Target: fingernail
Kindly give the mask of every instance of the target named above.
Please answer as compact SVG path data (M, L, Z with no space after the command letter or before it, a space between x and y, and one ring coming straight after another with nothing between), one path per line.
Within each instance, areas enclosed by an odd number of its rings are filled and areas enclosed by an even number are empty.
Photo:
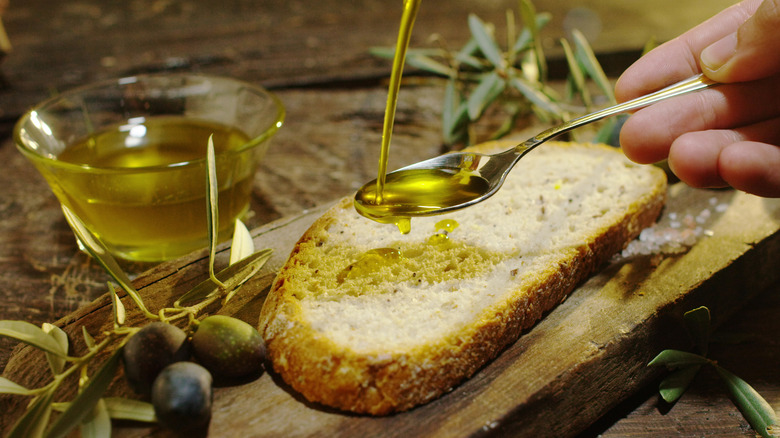
M707 47L701 52L700 59L703 66L712 71L718 70L721 67L735 54L737 43L737 33L732 33Z

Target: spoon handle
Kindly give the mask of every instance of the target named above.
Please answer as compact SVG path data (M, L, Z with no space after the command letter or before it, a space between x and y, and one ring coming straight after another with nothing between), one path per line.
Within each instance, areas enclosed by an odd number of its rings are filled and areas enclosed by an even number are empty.
M655 92L576 118L542 132L517 146L514 152L523 154L538 145L563 133L610 116L619 114L644 107L668 98L719 85L702 74L699 74Z

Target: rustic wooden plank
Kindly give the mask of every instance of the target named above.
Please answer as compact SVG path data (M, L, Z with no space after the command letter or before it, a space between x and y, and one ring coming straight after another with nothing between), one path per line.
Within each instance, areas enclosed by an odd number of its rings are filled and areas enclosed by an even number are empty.
M473 377L438 400L405 413L380 418L346 415L307 403L270 372L245 385L217 389L210 433L217 437L232 434L263 436L409 436L474 435L489 432L534 436L544 434L569 435L583 429L624 398L657 376L658 371L644 367L648 360L663 348L684 346L679 339L681 313L700 304L709 306L718 324L733 313L747 297L780 279L774 261L780 254L780 200L767 200L731 191L703 191L677 185L670 190L670 200L660 227L672 227L670 213L697 218L704 209L711 213L703 225L713 234L699 239L686 253L674 255L646 255L615 261L581 287L512 346ZM224 310L254 323L263 296L276 270L302 231L318 212L254 230L256 246L278 249L271 264L245 288L235 306ZM184 260L166 264L137 279L141 293L156 305L171 301L177 292L205 277L205 255L196 254ZM5 376L23 382L39 382L47 367L41 355L26 349L8 363ZM99 321L109 324L110 309L105 298L62 322L69 333L77 333L78 325L87 323L99 334ZM117 436L148 436L156 433L154 429L119 428ZM7 398L2 402L8 413L16 412L24 404ZM120 382L114 391L127 392Z

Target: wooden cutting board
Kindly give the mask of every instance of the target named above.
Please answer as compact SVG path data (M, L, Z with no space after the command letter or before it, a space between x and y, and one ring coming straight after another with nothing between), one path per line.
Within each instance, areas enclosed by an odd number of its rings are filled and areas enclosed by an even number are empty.
M780 233L780 200L759 198L738 192L695 190L679 184L670 187L667 206L653 233L657 238L665 233L678 241L683 233L699 236L675 252L667 250L616 259L575 291L567 299L493 361L448 394L428 404L401 414L377 418L342 413L307 402L271 372L249 383L216 389L210 436L262 437L267 436L306 437L315 436L434 437L502 435L525 436L568 436L583 430L616 404L658 376L661 370L646 367L647 362L664 348L689 348L681 320L683 312L702 305L709 306L716 324L732 315L748 298L779 279ZM299 237L325 207L260 227L252 232L256 248L275 248L274 256L259 274L242 289L223 311L255 324L272 279ZM207 254L199 253L157 267L139 276L134 283L152 310L173 302L176 297L207 277ZM70 336L74 354L82 354L81 325L96 337L111 325L111 300L105 296L58 322ZM6 367L4 376L32 388L49 380L46 360L38 350L21 347ZM22 397L2 397L3 436L28 402ZM167 436L161 429L125 424L117 425L114 437ZM125 297L129 325L144 323ZM130 394L119 377L110 391L121 396ZM225 265L229 249L221 249L217 265Z

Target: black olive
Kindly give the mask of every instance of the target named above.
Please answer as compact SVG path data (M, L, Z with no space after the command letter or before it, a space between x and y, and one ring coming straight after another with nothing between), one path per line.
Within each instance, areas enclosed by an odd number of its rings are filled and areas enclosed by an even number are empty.
M212 376L204 367L192 362L176 362L162 370L154 382L151 394L152 402L159 424L164 427L179 432L205 432L211 417L212 394Z
M147 325L130 337L123 349L123 362L126 379L133 390L142 395L146 396L150 394L152 384L161 370L172 363L189 359L190 355L190 346L185 332L179 328L170 324L159 322L154 322Z

